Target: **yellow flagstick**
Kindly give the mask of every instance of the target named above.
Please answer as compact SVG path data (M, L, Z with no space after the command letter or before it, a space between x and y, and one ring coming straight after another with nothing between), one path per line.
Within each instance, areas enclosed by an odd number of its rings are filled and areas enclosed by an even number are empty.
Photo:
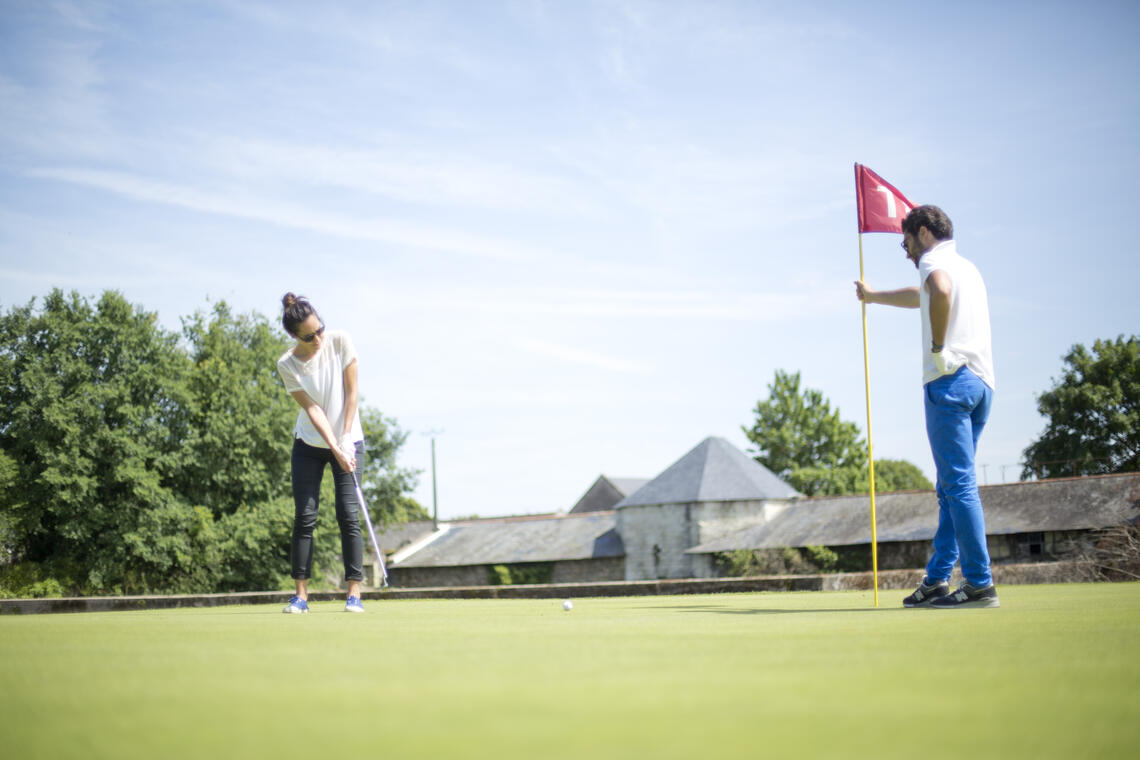
M869 382L869 360L866 303L861 301L865 375L867 418L868 460L870 488L871 536L874 594L874 606L879 607L877 548L876 507L875 494L875 479L871 423L871 408ZM864 263L862 237L862 232L859 232L859 250L860 280L864 280Z

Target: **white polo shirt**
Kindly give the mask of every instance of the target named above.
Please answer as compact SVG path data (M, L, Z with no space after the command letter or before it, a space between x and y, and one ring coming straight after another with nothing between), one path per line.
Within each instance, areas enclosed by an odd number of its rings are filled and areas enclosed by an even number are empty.
M342 330L330 330L325 332L321 347L315 355L303 361L294 356L291 349L281 356L277 363L278 371L288 392L302 390L321 407L329 421L334 435L339 439L344 429L345 398L344 371L358 357L349 334ZM294 435L313 447L328 448L327 444L317 430L303 408L299 413L295 424ZM349 433L354 443L364 439L358 408Z
M942 353L949 365L956 368L964 364L992 389L996 389L993 363L991 333L987 292L983 279L974 264L957 253L955 241L947 240L938 244L919 259L920 291L923 356L923 384L929 383L941 376L935 365L931 347L930 294L925 286L928 278L935 271L945 271L951 282L951 299L949 320Z

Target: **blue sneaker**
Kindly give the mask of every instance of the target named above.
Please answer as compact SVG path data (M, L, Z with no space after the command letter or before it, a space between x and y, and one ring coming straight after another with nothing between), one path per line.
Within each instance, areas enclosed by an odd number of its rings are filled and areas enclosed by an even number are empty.
M290 600L289 603L282 611L289 614L302 614L310 612L306 601L297 596L293 596Z
M364 612L362 601L359 597L353 596L348 596L345 607L345 612L360 613Z

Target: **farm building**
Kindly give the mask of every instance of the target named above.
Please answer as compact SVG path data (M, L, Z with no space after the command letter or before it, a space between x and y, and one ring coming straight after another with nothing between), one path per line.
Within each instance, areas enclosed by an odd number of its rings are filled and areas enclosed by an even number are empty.
M716 577L724 571L717 558L728 552L826 547L870 562L870 501L867 495L807 499L723 438L708 437L650 481L599 477L567 514L455 521L434 528L430 522L411 523L384 533L380 542L388 557L392 585L402 587L482 585L499 582L568 582ZM1140 473L1123 474L981 486L991 556L995 563L1056 559L1094 530L1140 521ZM938 503L933 490L878 494L875 501L880 569L922 568L937 524Z

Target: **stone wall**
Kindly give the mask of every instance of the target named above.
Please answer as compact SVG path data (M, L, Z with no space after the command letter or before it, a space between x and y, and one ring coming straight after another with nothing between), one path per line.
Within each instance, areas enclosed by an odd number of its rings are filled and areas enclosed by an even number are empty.
M554 562L552 582L557 584L566 583L602 582L625 580L625 562L624 557L613 557L596 559Z
M482 586L488 584L488 567L484 565L473 565L473 566L389 568L389 583L393 588L418 588L448 586Z
M716 577L708 555L686 555L685 551L697 545L752 525L762 524L786 508L788 501L743 500L720 502L697 502L678 504L625 506L617 510L617 529L622 538L625 554L625 580L644 580Z
M489 584L490 565L469 565L471 566L393 568L389 569L389 582L392 588L420 588L454 586L484 586ZM596 559L552 561L552 583L604 582L624 580L625 563L622 557Z
M684 554L685 550L697 544L698 527L694 518L699 505L691 504L642 505L621 507L617 513L617 530L621 536L626 556L624 575L625 580L650 580L693 577L692 558Z

